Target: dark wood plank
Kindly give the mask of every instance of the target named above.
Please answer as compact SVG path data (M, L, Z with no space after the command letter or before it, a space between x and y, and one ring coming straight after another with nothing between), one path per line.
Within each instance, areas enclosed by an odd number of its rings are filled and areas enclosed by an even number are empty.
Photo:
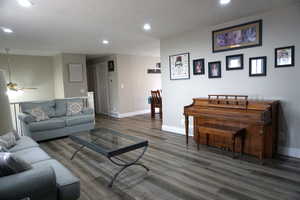
M266 165L259 165L253 157L244 156L242 160L234 160L229 157L231 155L216 149L203 146L197 152L197 145L192 141L186 149L185 136L161 131L161 121L151 119L151 115L143 115L128 118L118 119L102 116L96 116L96 126L109 128L130 135L149 140L149 149L141 161L152 170L148 174L144 169L137 167L128 168L120 177L112 188L107 187L111 177L118 169L103 156L88 149L83 149L74 160L70 160L71 155L80 146L67 138L63 138L41 143L41 147L53 157L70 169L81 181L81 200L97 200L101 199L118 200L124 199L129 200L156 200L160 199L173 200L185 199L198 200L205 199L224 200L231 199L252 200L259 199L281 200L300 199L300 161L296 159L291 159L284 157L266 160ZM131 152L121 157L127 159L134 159L139 152Z

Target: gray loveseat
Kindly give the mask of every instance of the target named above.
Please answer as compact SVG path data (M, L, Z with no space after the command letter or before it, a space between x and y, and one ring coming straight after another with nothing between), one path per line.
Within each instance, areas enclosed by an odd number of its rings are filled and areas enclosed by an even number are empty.
M17 141L17 145L8 150L32 165L32 169L16 174L0 178L0 200L18 200L29 197L32 200L75 200L79 198L80 194L80 180L72 174L72 173L56 160L50 158L48 154L41 149L37 143L27 136L23 136L20 140Z
M18 117L20 121L23 135L29 136L36 141L46 140L66 136L72 133L93 129L95 124L95 119L94 110L88 104L87 98L70 98L68 99L59 99L47 101L26 102L20 103L21 112ZM51 118L48 120L36 122L34 118L30 115L28 111L37 107L41 107L47 114ZM73 116L71 115L67 115L67 106L68 102L83 102L83 108L82 112Z

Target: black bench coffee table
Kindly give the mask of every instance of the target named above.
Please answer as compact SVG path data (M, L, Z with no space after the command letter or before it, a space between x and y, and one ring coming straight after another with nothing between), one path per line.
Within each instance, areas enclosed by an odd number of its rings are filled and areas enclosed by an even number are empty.
M113 177L111 181L108 186L111 187L118 176L122 171L131 166L136 165L140 166L144 168L149 172L149 168L142 164L138 162L143 156L147 149L148 145L148 141L136 137L123 134L119 132L104 128L99 128L89 131L82 132L70 135L70 138L75 142L81 145L79 149L75 151L71 158L71 161L79 151L85 147L90 149L105 156L114 164L118 166L122 167ZM141 153L137 157L134 161L127 161L119 158L120 155L132 151L136 150L138 149L142 149Z

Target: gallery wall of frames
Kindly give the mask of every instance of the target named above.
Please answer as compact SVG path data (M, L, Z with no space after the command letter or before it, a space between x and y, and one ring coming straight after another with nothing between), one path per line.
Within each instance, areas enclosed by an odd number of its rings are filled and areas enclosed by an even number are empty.
M263 21L260 20L250 22L213 31L212 32L212 52L215 53L240 49L262 46L263 42L262 34L263 28ZM226 71L237 70L244 70L244 61L249 62L249 70L248 68L249 77L256 77L267 76L267 71L268 67L273 67L268 65L267 60L268 60L267 56L262 55L258 55L254 57L249 57L244 54L228 54L225 59ZM189 52L169 56L170 80L179 80L190 79L190 53ZM275 68L288 67L295 67L295 46L286 46L284 47L279 47L274 49L274 58ZM219 60L207 63L207 75L209 79L218 78L222 78L222 62ZM201 75L205 75L206 70L206 66L205 58L198 58L192 60L192 70L194 76Z

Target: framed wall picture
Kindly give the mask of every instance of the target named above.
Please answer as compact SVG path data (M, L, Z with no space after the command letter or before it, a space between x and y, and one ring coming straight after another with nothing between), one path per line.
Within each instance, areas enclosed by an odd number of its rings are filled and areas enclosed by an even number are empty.
M281 67L291 67L295 65L295 46L286 46L288 47L284 47L276 48L275 51L275 66L276 68Z
M205 59L196 59L194 60L193 61L193 74L196 75L201 75L205 74Z
M69 64L69 82L82 82L83 80L83 69L82 64Z
M266 76L267 74L267 57L265 56L261 57L253 57L249 59L249 76Z
M179 80L190 79L190 57L189 53L182 53L184 54L180 54L169 56L170 77L170 80Z
M109 61L108 62L108 71L110 72L114 72L114 62L115 61L111 60Z
M244 62L244 58L243 54L238 54L234 55L226 56L226 70L238 70L243 69Z
M214 53L218 52L238 49L245 48L253 47L262 45L262 20L258 20L256 21L225 28L213 31L212 34L212 48Z
M218 62L209 62L208 65L208 77L211 78L221 78L221 61L216 61Z

